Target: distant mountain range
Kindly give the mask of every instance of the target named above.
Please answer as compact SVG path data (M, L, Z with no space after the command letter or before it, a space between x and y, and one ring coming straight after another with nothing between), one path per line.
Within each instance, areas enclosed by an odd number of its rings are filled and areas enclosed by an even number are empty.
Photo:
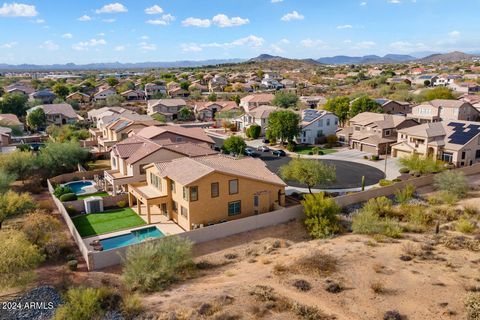
M454 52L441 54L428 52L420 53L412 53L412 55L392 54L388 54L382 57L377 55L355 56L346 56L342 55L331 57L325 57L317 59L292 59L266 54L262 54L254 58L248 60L244 59L216 59L195 61L189 60L166 62L156 62L122 63L118 62L108 63L75 64L73 63L46 65L24 64L18 65L0 64L0 71L44 71L83 70L111 70L140 69L196 67L225 64L273 62L280 63L283 61L294 62L298 62L317 65L324 64L390 64L416 61L422 63L446 62L470 60L480 60L480 54L475 52L470 54L456 51Z

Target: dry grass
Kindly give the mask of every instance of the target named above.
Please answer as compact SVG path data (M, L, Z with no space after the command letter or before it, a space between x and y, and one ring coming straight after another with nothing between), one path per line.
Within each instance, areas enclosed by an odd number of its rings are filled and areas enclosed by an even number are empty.
M319 251L315 251L307 256L302 257L296 260L290 268L292 272L310 275L327 276L331 274L336 272L338 267L338 259L331 255L323 253Z
M370 284L370 286L371 290L376 294L383 294L387 292L387 291L384 285L381 281L375 281Z

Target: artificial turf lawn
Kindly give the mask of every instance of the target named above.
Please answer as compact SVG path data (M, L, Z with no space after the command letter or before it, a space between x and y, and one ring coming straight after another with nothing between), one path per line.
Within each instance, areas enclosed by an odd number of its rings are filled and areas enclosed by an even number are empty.
M99 192L97 193L90 194L84 195L77 195L77 199L80 200L81 200L91 197L95 196L106 197L110 195L106 192Z
M86 237L117 231L124 229L141 226L146 224L142 218L130 208L119 209L111 210L100 213L86 214L72 218L74 224L77 230L82 237Z

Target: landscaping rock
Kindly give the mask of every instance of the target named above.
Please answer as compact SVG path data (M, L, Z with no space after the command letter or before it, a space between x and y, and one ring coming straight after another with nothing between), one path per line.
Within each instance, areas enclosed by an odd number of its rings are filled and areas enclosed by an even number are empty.
M62 303L61 297L57 290L50 286L40 286L29 291L17 298L7 301L7 306L12 306L0 312L0 320L42 320L51 319L53 316L57 307Z

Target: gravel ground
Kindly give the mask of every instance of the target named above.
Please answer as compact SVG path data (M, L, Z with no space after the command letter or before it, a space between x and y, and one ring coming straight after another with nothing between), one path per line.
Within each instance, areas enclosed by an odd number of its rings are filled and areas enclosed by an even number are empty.
M55 310L62 301L60 294L52 286L41 286L30 290L30 291L15 299L0 303L0 320L43 320L50 319L53 317Z

